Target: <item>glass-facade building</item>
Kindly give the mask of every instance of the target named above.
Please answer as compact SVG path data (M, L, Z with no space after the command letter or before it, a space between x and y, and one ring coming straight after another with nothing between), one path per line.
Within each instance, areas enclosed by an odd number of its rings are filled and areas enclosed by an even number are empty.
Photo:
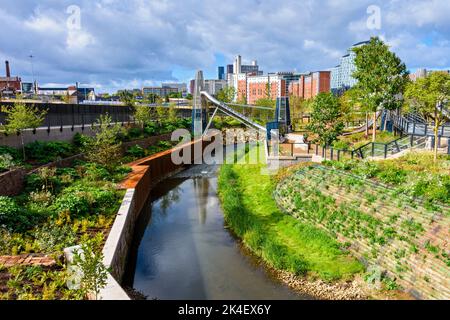
M369 41L365 41L354 44L349 50L347 54L342 57L340 65L333 68L331 74L331 91L335 93L340 93L349 89L353 87L358 81L352 76L356 68L354 61L356 56L357 55L353 52L353 48L365 45Z

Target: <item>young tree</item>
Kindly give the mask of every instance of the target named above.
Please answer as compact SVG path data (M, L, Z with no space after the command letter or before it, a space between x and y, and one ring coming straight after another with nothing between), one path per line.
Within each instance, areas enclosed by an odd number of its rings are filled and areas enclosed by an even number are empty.
M343 121L347 123L354 120L356 113L364 112L363 105L361 99L361 94L356 88L352 88L348 90L339 98L340 102ZM366 136L368 136L368 127L367 116L366 117ZM367 115L367 111L366 114Z
M318 137L313 141L323 146L329 145L336 140L338 136L342 134L344 128L344 124L341 119L341 109L339 99L330 93L321 93L316 96L312 103L312 110L310 123L308 124L307 128Z
M104 257L100 247L98 248L90 243L83 243L80 250L75 250L73 264L80 269L82 275L81 278L81 285L80 290L86 298L90 293L94 295L96 300L98 300L98 296L102 288L104 288L107 284L108 270L103 263L103 259Z
M405 65L389 48L384 42L377 37L372 37L368 44L352 49L356 54L355 62L356 70L352 76L358 81L355 87L360 93L364 108L369 112L373 112L373 141L376 141L377 117L377 112L383 109L391 110L401 107L401 102L398 95L402 93L408 80L408 73Z
M225 103L231 103L234 99L236 92L235 88L233 87L228 86L224 88L217 93L217 99Z
M407 108L412 112L416 112L420 114L426 119L429 124L434 126L434 160L437 161L439 127L449 120L449 115L444 111L445 104L450 101L450 76L448 73L440 72L432 72L428 77L418 79L416 82L412 82L407 85L405 93L405 98L407 102Z
M23 154L23 159L25 162L26 158L23 135L23 131L27 129L35 129L41 125L45 119L46 111L40 111L37 107L28 106L22 103L16 103L14 107L6 109L5 112L7 114L6 121L6 125L3 126L3 130L4 130L8 133L19 133L21 138L21 142Z
M102 165L111 171L116 167L121 157L121 143L118 139L118 136L121 130L120 124L112 124L112 118L107 114L105 115L101 115L94 127L96 133L95 136L88 141L86 147L86 157L88 160Z
M135 108L134 117L136 121L140 124L142 129L144 129L145 125L145 124L149 123L152 119L151 109L149 107L145 106L136 106Z

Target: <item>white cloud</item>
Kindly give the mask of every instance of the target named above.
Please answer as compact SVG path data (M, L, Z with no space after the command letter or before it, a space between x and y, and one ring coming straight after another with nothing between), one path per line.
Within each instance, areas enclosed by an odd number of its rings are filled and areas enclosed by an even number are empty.
M0 15L3 31L0 35L1 50L0 61L6 58L10 59L15 71L26 79L30 72L30 64L26 57L31 50L35 56L35 71L40 82L53 82L72 83L76 81L101 85L105 88L150 84L156 84L161 81L174 80L172 74L174 70L192 70L192 77L198 68L216 71L215 55L219 53L231 63L234 55L241 54L245 60L257 59L265 71L294 70L302 71L327 69L337 64L340 58L353 43L368 39L372 35L383 35L397 54L412 68L420 66L435 67L450 65L450 18L450 2L446 0L387 0L330 0L324 1L268 0L80 0L75 2L81 9L81 30L67 30L67 6L74 4L72 0L42 0L37 7L35 0L2 0ZM381 7L382 30L368 30L366 23L368 16L366 10L369 5L377 5Z

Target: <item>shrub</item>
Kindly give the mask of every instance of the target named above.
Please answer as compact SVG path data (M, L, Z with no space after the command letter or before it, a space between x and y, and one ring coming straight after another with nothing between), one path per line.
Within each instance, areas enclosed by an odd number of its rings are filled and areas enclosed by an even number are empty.
M145 156L145 150L141 147L138 145L136 145L131 147L127 150L127 154L137 158L141 158Z
M55 199L54 207L57 213L68 212L72 215L79 216L84 216L90 214L99 214L101 209L114 207L113 206L116 200L115 192L111 190L79 184L67 188Z
M11 147L5 146L0 146L0 155L4 155L7 154L12 156L14 160L19 160L21 157L19 150L16 149Z
M137 139L137 138L141 137L142 133L141 129L139 128L130 128L127 133L127 136L129 140Z
M74 245L77 239L76 235L73 231L70 225L66 224L67 225L58 226L49 223L45 225L41 228L36 229L33 234L40 249L45 253L50 253L62 251L64 248L69 247Z
M10 169L15 166L15 163L13 158L14 157L9 154L0 154L0 172L9 170Z
M144 134L148 136L152 136L157 135L158 131L156 124L152 123L148 123L144 128Z
M25 145L25 151L27 158L31 160L40 164L45 164L56 160L59 158L64 158L73 155L74 149L73 145L69 143L60 141L48 142L36 141Z
M42 219L42 215L40 213L27 210L18 205L15 200L9 197L0 196L0 226L4 226L7 229L14 232L25 232L33 227Z
M77 132L74 136L73 141L73 145L77 148L81 150L83 150L86 146L88 143L90 139L88 136L78 133Z

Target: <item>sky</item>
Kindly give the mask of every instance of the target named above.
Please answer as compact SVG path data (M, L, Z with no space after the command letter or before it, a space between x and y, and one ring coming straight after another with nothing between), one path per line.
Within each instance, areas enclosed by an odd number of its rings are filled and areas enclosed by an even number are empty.
M206 78L217 78L217 65L231 64L235 55L241 54L244 63L256 59L265 72L327 70L338 64L341 57L352 44L377 36L381 37L412 71L421 67L432 69L450 69L450 1L446 0L322 0L131 0L0 0L0 19L3 28L0 34L0 61L9 60L13 75L21 76L23 81L31 81L35 77L41 86L70 85L78 82L85 86L95 87L97 92L112 92L122 88L140 88L147 85L158 85L162 82L189 81L198 69L204 70ZM0 68L0 76L4 74L4 68Z

